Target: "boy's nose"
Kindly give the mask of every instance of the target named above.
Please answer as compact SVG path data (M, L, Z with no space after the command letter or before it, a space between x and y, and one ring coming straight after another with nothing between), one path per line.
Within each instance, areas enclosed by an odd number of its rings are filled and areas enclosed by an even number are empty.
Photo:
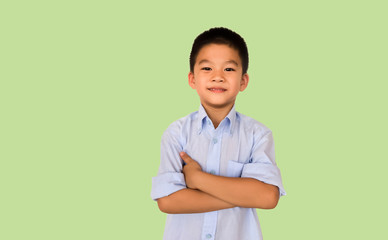
M224 81L223 72L224 71L216 71L215 74L212 79L213 82L222 82Z
M216 82L223 82L224 81L223 78L213 78L213 80L211 81Z

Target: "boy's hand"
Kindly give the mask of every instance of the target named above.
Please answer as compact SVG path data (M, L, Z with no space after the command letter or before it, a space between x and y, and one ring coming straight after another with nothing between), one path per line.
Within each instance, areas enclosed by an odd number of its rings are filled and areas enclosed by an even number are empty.
M180 156L185 163L184 167L183 168L183 173L185 177L186 186L189 188L193 189L197 189L195 185L195 180L198 175L198 173L202 173L202 169L200 165L188 155L184 152L180 152Z

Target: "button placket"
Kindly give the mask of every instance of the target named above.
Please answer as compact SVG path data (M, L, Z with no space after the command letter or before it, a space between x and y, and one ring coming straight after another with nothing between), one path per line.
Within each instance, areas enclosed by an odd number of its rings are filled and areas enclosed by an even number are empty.
M209 131L209 147L206 164L206 172L215 175L219 174L221 150L222 132L217 131L218 130ZM207 240L214 239L214 237L216 232L218 211L209 212L205 213L202 231L202 239Z

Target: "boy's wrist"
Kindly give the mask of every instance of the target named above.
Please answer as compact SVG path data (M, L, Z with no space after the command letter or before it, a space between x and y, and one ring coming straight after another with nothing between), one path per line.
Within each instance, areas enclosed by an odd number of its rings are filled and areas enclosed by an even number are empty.
M194 185L196 189L203 191L203 187L205 183L206 185L206 175L207 175L209 174L203 171L199 171L197 172L196 173L194 177Z
M202 181L204 172L202 171L194 171L190 173L190 178L185 180L189 181L187 182L186 183L188 188L195 190L200 190L201 184L202 184L201 179Z

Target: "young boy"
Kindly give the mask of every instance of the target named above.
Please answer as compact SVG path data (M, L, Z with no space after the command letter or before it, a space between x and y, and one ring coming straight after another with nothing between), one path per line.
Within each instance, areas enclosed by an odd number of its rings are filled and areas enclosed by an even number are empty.
M165 229L164 240L191 240L208 239L226 240L263 239L255 208L272 209L277 205L280 196L285 195L279 170L275 162L274 145L271 131L262 124L235 111L234 105L238 93L247 87L249 80L247 72L248 66L248 51L245 42L241 36L227 28L213 28L202 33L194 40L190 57L189 85L198 92L201 104L199 110L172 123L162 136L161 149L161 162L158 175L153 178L151 197L156 200L161 211L168 213Z

